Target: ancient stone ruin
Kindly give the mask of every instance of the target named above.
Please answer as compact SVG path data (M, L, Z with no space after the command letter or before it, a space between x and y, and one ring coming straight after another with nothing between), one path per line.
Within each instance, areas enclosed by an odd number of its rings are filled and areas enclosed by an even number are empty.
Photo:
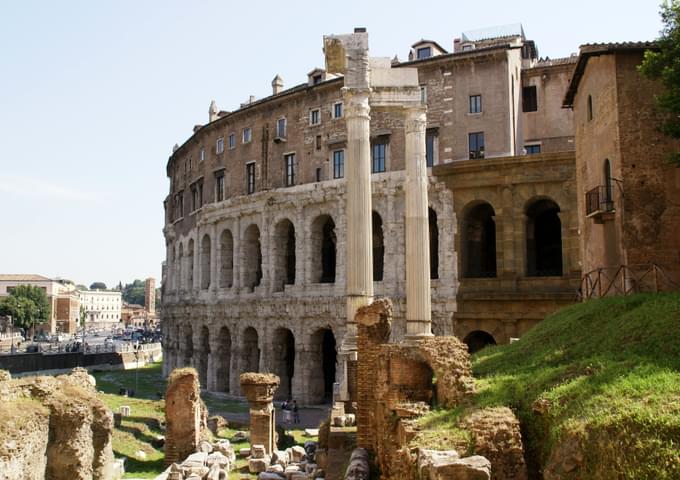
M8 372L0 370L0 477L4 480L46 479L55 480L91 480L116 478L111 439L113 428L113 419L110 410L97 396L94 379L83 369L77 368L71 374L54 377L43 376L12 379Z
M247 372L240 375L241 390L244 395L250 404L249 417L250 415L250 441L252 446L256 445L263 446L265 454L270 455L276 446L275 439L275 414L273 406L273 402L274 394L280 383L279 377L273 374L264 374Z
M166 429L165 438L165 464L169 465L185 458L196 451L202 438L202 432L207 426L207 411L200 397L200 386L196 370L192 368L175 369L168 378L165 406Z

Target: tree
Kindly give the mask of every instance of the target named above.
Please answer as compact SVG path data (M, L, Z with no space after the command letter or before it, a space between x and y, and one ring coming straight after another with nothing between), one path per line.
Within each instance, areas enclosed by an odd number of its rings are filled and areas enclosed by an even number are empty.
M145 286L143 280L135 279L132 284L127 284L123 287L122 292L122 299L129 304L136 304L144 306L145 304Z
M638 70L645 76L652 79L659 80L665 89L656 95L655 99L659 109L669 114L660 126L660 131L672 138L680 138L680 63L677 59L680 59L680 0L664 0L660 12L664 26L660 37L657 41L658 50L649 50L645 52L644 59ZM670 160L680 166L680 152L672 152Z
M24 328L28 328L34 324L42 324L49 320L51 313L51 307L50 302L44 289L31 285L21 285L13 288L8 297L4 297L0 303L0 314L12 316L14 325Z
M103 282L95 282L90 285L90 290L106 290L107 288L105 283Z

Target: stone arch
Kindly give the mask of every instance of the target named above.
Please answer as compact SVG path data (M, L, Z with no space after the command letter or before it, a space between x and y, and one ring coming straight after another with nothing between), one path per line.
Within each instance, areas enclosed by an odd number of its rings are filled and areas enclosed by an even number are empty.
M277 223L274 229L274 238L272 244L274 267L274 291L283 291L285 285L291 285L295 284L296 276L296 257L295 253L296 245L295 228L292 222L288 219L284 218Z
M221 232L220 239L221 265L220 266L220 288L231 288L233 285L234 259L234 246L233 235L229 229L226 229Z
M182 367L189 367L193 365L193 356L194 352L193 343L193 330L191 324L185 326L184 331L184 347L182 353Z
M485 331L481 330L474 330L466 335L463 341L468 346L468 350L471 354L476 352L490 345L496 345L497 343L493 336L489 333Z
M218 339L218 346L216 364L216 391L223 392L229 393L230 391L231 355L232 343L231 334L227 326L220 328Z
M335 230L335 224L331 216L323 214L317 217L312 224L312 278L314 283L335 283L336 272L337 242Z
M373 277L373 281L382 281L384 273L384 261L385 247L383 227L383 223L382 218L379 213L374 210L372 213L372 227Z
M262 256L260 236L260 231L257 225L251 223L244 232L242 263L244 270L243 276L244 282L244 286L248 288L252 291L255 287L260 285L262 277Z
M187 256L187 290L193 290L194 286L194 251L195 249L194 244L194 240L190 239L188 243Z
M308 384L310 403L330 403L333 399L333 385L336 381L337 361L337 346L335 336L330 326L316 330L311 337L311 367L309 370L309 379Z
M199 375L199 382L202 389L207 389L208 373L208 361L210 353L210 333L207 326L202 326L201 328L200 335L197 370Z
M183 277L184 269L183 265L185 260L184 255L184 250L183 245L180 241L179 245L179 249L177 265L177 290L183 290L185 283Z
M526 211L526 242L527 276L561 276L563 271L561 221L559 217L560 208L556 202L548 198L540 198L529 202Z
M470 278L497 277L496 256L496 235L495 212L492 206L486 202L480 202L469 206L465 209L463 217L463 225L461 229L461 248L463 268L463 277Z
M279 376L280 380L280 385L276 393L276 399L290 399L292 392L292 385L294 373L295 357L295 339L293 333L288 328L280 327L273 332L272 344L273 350L272 354L271 367L272 372Z
M211 280L211 240L209 235L205 234L202 239L201 244L200 258L201 270L201 289L206 290L210 288Z
M430 279L439 279L439 231L436 212L431 206L428 210L429 238L430 246Z
M259 361L260 357L259 336L254 327L247 327L243 332L240 358L241 366L241 373L250 372L259 372Z

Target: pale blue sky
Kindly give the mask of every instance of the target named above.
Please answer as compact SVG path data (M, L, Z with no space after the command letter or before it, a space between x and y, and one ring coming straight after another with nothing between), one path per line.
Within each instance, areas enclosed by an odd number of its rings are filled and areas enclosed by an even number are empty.
M449 50L462 31L522 21L527 37L537 42L540 56L561 57L576 51L581 43L654 39L661 27L657 0L523 1L333 1L228 2L224 1L61 1L0 0L0 273L32 273L69 278L80 283L103 281L109 285L149 276L160 278L160 266L165 256L162 202L168 190L165 166L173 144L185 142L196 123L206 123L209 102L215 98L219 109L233 110L251 94L259 98L271 93L270 81L278 73L283 77L286 88L306 81L306 73L322 64L322 34L350 32L355 25L368 27L372 55L406 58L410 45L421 38L433 39Z

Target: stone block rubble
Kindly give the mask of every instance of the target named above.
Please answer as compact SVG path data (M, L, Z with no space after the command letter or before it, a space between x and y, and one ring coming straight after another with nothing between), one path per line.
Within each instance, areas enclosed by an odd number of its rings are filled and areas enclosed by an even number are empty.
M181 463L172 463L161 475L157 476L155 480L221 480L226 479L230 471L234 470L236 459L236 455L233 447L227 439L221 439L215 442L202 441L195 452L186 457Z

